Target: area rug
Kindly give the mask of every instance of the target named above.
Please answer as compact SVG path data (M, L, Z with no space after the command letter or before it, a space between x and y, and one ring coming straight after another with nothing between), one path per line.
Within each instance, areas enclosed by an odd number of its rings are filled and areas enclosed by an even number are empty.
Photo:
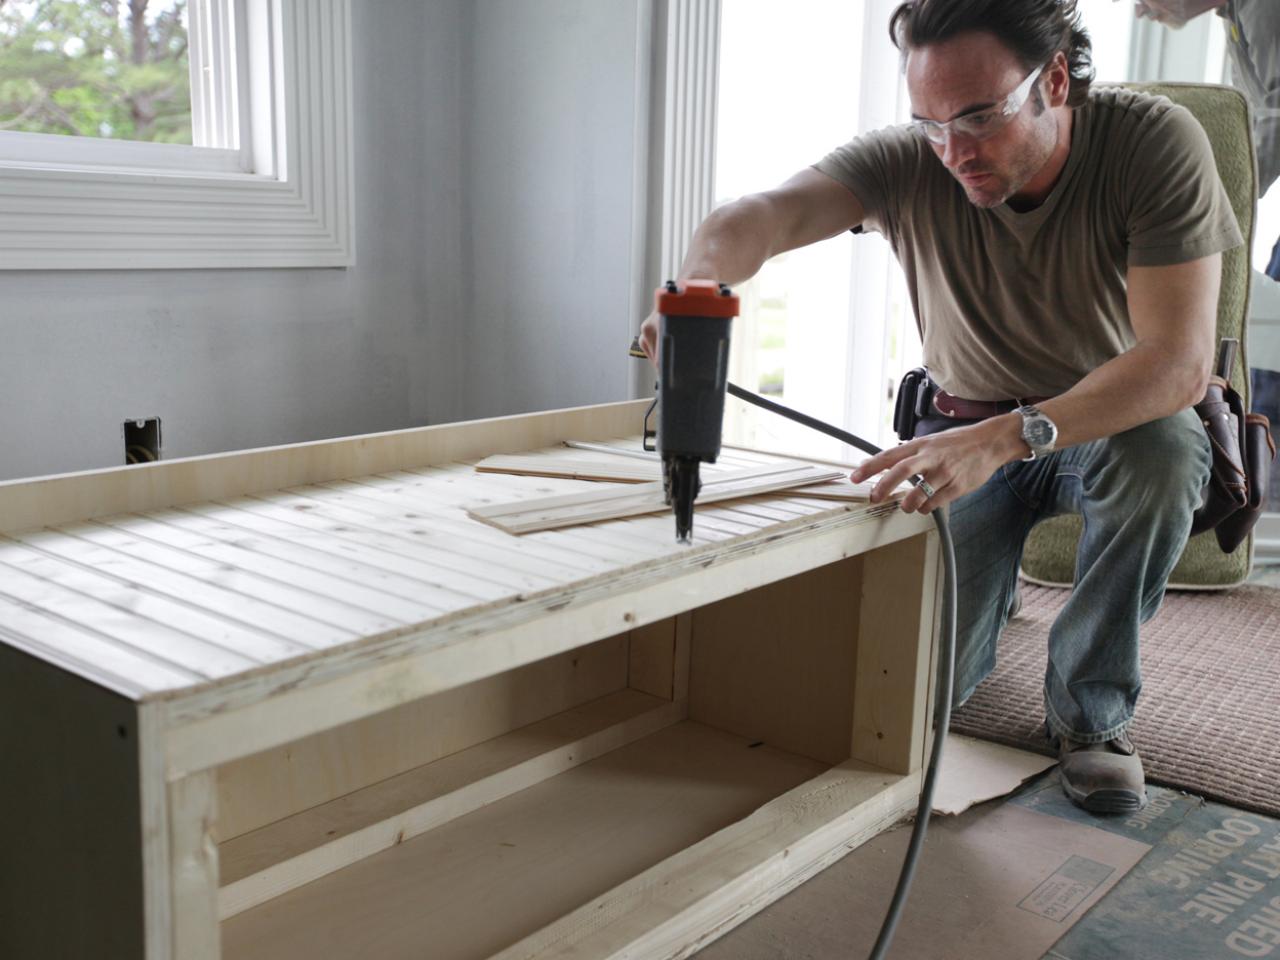
M1258 812L1280 817L1280 588L1247 584L1224 593L1170 591L1159 614L1141 629L1143 688L1131 734L1142 755L1148 780ZM996 670L953 717L954 731L1039 752L1050 752L1044 737L1042 687L1049 627L1069 595L1066 590L1023 584L1023 607L1000 640Z

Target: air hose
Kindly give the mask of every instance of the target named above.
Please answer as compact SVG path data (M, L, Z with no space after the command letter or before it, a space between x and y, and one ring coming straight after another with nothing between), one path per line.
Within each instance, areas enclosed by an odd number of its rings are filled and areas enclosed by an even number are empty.
M915 873L930 817L944 742L948 732L953 693L955 646L957 576L954 546L945 509L934 509L931 513L938 530L944 565L944 586L940 650L941 668L938 676L937 691L942 708L935 729L934 742L923 780L915 821L907 850L894 893L870 956L871 960L883 960L895 933ZM750 392L729 382L726 389L730 395L832 437L873 456L881 452L880 448L853 434ZM910 480L917 487L925 481L919 475Z

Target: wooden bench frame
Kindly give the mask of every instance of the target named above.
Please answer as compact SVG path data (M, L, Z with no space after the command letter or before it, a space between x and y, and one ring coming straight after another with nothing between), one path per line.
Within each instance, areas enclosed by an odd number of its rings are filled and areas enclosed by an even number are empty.
M85 943L109 956L214 960L222 956L220 919L377 850L384 849L687 718L740 735L755 737L748 693L689 692L694 613L755 591L775 589L781 602L820 609L825 592L813 571L848 569L856 579L854 655L842 755L817 757L830 768L498 953L502 958L619 955L686 956L913 809L930 740L932 680L940 590L937 537L926 519L883 506L825 504L823 508L720 543L679 551L512 603L490 604L209 683L145 694L42 650L25 649L0 619L0 697L9 715L0 743L18 788L0 791L0 818L12 856L0 897L15 906L16 924L0 924L0 954L19 956L39 943L43 956L73 955ZM481 772L458 789L367 824L338 844L219 890L218 773L257 755L438 698L462 687L537 667L616 637L625 637L626 689L560 715L553 748L524 750L515 731L453 757L454 768L471 764ZM60 524L544 447L567 439L600 440L634 434L643 403L622 403L0 484L0 534ZM741 682L755 695L771 683L765 664ZM787 711L760 739L786 740ZM724 630L707 629L706 651L730 641ZM680 897L654 892L678 876ZM503 749L516 759L492 760Z

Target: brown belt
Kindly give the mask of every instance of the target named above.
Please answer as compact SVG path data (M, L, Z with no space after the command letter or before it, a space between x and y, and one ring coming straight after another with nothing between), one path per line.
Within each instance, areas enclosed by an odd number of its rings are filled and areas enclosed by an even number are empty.
M1012 412L1022 405L1038 404L1048 399L1044 397L1031 397L1016 399L989 401L970 400L953 396L938 388L932 397L932 405L937 412L949 418L972 420L979 420Z

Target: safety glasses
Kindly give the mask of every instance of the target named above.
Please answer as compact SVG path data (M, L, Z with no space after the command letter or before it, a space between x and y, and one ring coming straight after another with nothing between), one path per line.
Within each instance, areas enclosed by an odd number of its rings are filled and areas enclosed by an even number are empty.
M943 145L950 136L960 135L975 140L984 140L994 135L1007 125L1026 103L1033 85L1047 64L1043 64L1030 73L1018 86L1001 101L991 107L981 109L944 122L920 119L912 121L910 125L916 132L933 144Z

